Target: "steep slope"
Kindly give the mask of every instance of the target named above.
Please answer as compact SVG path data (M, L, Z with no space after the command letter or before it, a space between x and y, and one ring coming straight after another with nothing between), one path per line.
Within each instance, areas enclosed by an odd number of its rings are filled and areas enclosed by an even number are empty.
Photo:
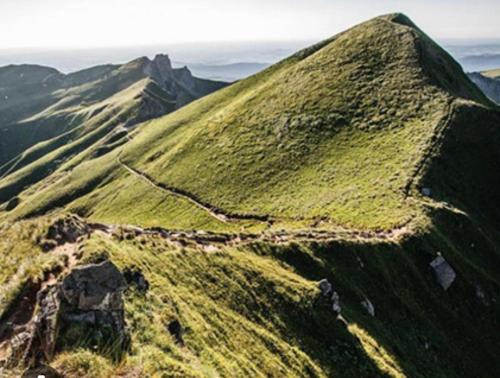
M0 324L15 323L18 330L33 319L17 316L34 288L62 278L71 267L109 259L125 274L132 272L150 283L142 290L133 280L124 296L124 314L130 334L130 348L117 347L90 324L78 320L55 339L55 357L45 359L66 375L97 377L121 376L244 377L248 376L295 377L492 377L498 373L500 301L500 183L497 173L500 166L500 112L467 77L456 62L401 13L377 17L300 52L257 75L234 84L169 114L137 125L116 147L112 138L102 154L87 148L61 163L45 178L22 184L23 177L13 174L0 181L0 192L16 198L1 207L1 256ZM0 332L0 359L8 352L9 332ZM150 75L159 89L165 77L152 69ZM4 371L16 375L16 366L8 360ZM61 229L62 237L53 230L60 224L77 226Z
M497 70L488 71L479 73L480 72L469 73L468 76L489 98L497 103L500 103L500 72Z

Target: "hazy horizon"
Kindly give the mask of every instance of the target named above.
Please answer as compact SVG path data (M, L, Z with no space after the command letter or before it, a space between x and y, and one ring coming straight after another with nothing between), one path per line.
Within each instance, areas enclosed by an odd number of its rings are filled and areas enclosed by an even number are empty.
M84 2L73 0L3 0L0 4L0 13L3 17L0 23L0 47L5 48L87 48L162 45L166 44L232 41L277 41L318 40L326 38L360 22L385 13L404 12L434 39L500 39L500 24L496 16L500 13L500 2L492 0L477 0L472 8L466 0L452 0L409 2L390 0L360 1L334 0L311 0L307 2L296 0L213 0L209 2L200 0L185 0L181 3L156 0L88 0Z
M261 41L197 43L184 43L142 46L130 46L107 48L84 48L62 49L29 48L17 49L0 49L0 67L11 64L35 64L53 67L64 73L69 73L97 65L108 64L121 64L142 56L152 57L158 53L168 54L172 59L174 66L188 65L194 73L202 77L230 80L238 79L276 62L292 54L298 50L315 43L320 40L298 40L296 41ZM500 67L500 40L460 39L462 40L437 40L467 71L476 71ZM207 73L207 66L225 66L235 64L254 64L256 67L246 67L240 75L218 76Z

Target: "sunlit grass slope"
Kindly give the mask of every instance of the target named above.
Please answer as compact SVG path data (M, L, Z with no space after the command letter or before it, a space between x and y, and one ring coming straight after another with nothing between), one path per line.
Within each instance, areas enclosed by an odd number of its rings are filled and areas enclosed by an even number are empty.
M1 282L5 302L14 297L23 283L59 261L50 253L42 254L36 241L52 220L39 215L72 211L91 221L183 230L271 233L283 229L291 242L246 241L239 244L197 245L193 239L169 240L155 235L95 234L80 241L81 263L96 261L106 255L121 269L137 267L151 284L147 294L129 288L125 295L126 319L132 338L131 348L119 362L85 344L59 351L52 365L67 376L96 377L150 376L197 377L494 377L499 370L500 256L500 148L500 116L496 109L463 74L458 64L401 14L376 18L295 55L261 73L215 93L169 115L139 125L117 146L112 138L107 143L110 148L98 154L86 148L63 162L46 178L17 191L17 206L1 208L0 248L9 252L0 259ZM230 214L267 215L271 220L223 221L192 201L164 190L153 182L177 189ZM429 264L440 252L457 272L454 284L445 292L436 282ZM340 225L354 228L350 238L312 239L319 234L311 231L309 241L294 237L291 228L340 229ZM343 318L337 319L330 300L320 294L317 281L327 277L339 295ZM366 237L366 229L385 230L400 227L400 238ZM176 319L183 326L183 345L170 335L167 325ZM369 298L376 315L371 317L361 303ZM133 174L127 165L153 179ZM418 227L405 227L410 220L419 221ZM16 268L33 264L29 272Z
M322 243L295 243L280 246L258 243L237 247L220 247L209 252L192 244L181 246L156 236L141 235L134 238L96 234L81 241L78 251L82 254L81 264L97 261L107 255L120 269L139 268L151 285L146 294L131 288L125 294L126 321L132 340L132 346L121 361L114 361L103 351L96 351L87 345L83 334L80 348L60 349L52 365L68 376L100 378L117 377L133 373L140 376L191 377L443 377L493 377L499 366L496 357L500 342L494 330L498 323L499 304L491 299L499 295L500 276L496 268L500 260L498 231L486 226L479 234L474 223L465 216L435 209L433 228L400 243L341 241ZM41 218L2 227L1 247L9 251L9 259L0 259L1 279L15 284L2 285L2 298L11 298L26 280L40 276L44 269L63 263L50 253L42 253L36 242L54 219ZM435 282L427 264L439 249L456 270L459 278L446 293ZM340 295L343 320L337 320L329 301L320 294L317 282L326 276ZM168 331L168 324L175 320L182 324L184 344L180 344ZM361 304L367 297L375 307L375 317L371 317ZM478 286L486 294L482 299L476 296ZM37 269L22 270L28 264Z
M298 54L262 73L169 116L151 123L125 148L123 159L139 169L146 171L161 181L186 189L222 208L234 211L266 214L295 218L325 218L344 225L359 227L390 228L405 223L414 211L405 200L404 190L411 182L413 175L449 112L449 103L457 96L487 102L465 77L456 63L415 28L387 18L377 18L343 33L321 47Z
M361 228L389 229L404 225L421 211L415 201L408 200L409 190L416 185L426 158L435 146L435 140L442 130L452 126L452 103L460 99L490 106L489 102L466 77L457 63L401 14L373 19L295 55L257 75L191 104L173 114L145 124L124 147L121 158L125 163L150 175L160 182L180 188L217 207L229 212L268 215L283 223L299 221L304 226L321 223ZM120 169L110 157L89 162L76 179L66 178L67 186L59 184L42 195L48 205L39 210L65 205L75 199L76 180L81 181L79 192L86 193L98 183L97 175L106 163L109 170ZM91 213L107 213L109 219L113 218L111 209L101 209L107 201L89 202L80 199L79 206ZM19 215L33 213L40 201L30 196L30 211L18 210ZM125 188L120 198L126 203L135 194ZM148 207L149 196L137 199L136 206ZM118 210L114 220L123 219ZM66 189L73 195L60 194Z

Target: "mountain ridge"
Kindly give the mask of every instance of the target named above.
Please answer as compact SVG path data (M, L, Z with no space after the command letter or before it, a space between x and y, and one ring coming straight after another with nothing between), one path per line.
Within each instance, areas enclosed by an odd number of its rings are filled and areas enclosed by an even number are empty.
M0 320L15 319L26 292L56 280L55 287L75 269L94 269L105 261L130 280L121 308L130 346L123 347L123 334L103 340L109 329L87 319L64 323L54 341L54 355L44 361L67 375L103 377L136 373L141 376L226 377L244 376L351 377L445 377L494 376L499 367L500 340L496 332L500 311L500 180L496 174L500 168L500 113L450 56L401 13L374 18L297 53L255 75L199 99L171 113L142 121L136 106L154 109L157 96L167 99L174 85L165 85L165 79L174 75L165 56L152 63L139 58L121 69L129 71L148 69L156 79L144 78L116 97L107 98L118 113L86 108L111 124L102 144L78 149L78 153L55 151L0 179L0 249L9 252L0 256ZM9 351L6 334L0 331L0 359ZM154 101L123 107L144 92Z

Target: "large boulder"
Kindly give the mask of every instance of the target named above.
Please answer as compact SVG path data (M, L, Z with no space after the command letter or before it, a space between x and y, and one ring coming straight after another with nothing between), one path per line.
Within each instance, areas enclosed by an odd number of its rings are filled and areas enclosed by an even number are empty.
M123 309L122 293L127 287L125 280L118 268L111 261L105 261L99 264L92 264L74 268L70 274L65 278L62 284L61 289L65 299L71 306L78 310L83 311L101 310L102 311L114 311Z
M123 293L127 287L124 277L115 265L107 260L97 264L91 264L74 268L68 276L63 280L60 290L62 297L60 335L58 343L64 348L69 348L81 346L81 340L85 340L85 346L98 350L105 350L109 353L113 354L113 358L120 358L121 354L129 347L130 339L126 329L124 313ZM109 345L114 345L111 351Z

